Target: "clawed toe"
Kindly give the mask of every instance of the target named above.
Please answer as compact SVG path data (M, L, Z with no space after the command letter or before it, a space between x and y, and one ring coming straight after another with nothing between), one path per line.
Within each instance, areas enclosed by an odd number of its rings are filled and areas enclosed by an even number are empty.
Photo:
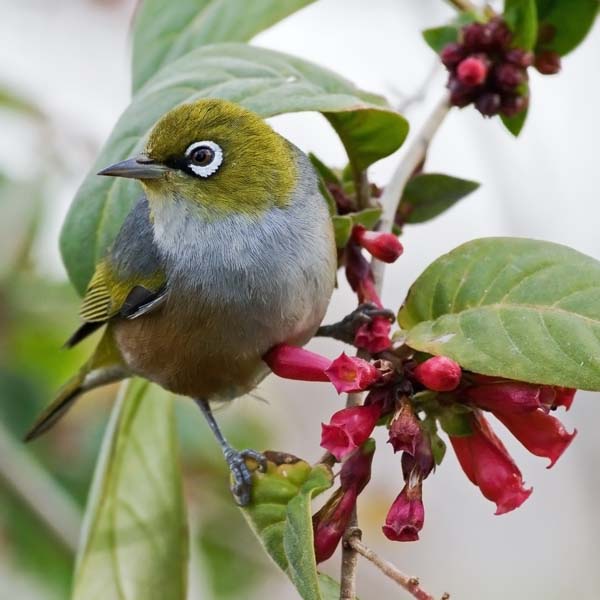
M236 501L239 506L247 506L251 500L252 478L252 473L246 464L246 458L249 458L257 462L261 471L266 471L267 460L260 452L248 449L241 451L232 450L225 455L232 477L231 491Z

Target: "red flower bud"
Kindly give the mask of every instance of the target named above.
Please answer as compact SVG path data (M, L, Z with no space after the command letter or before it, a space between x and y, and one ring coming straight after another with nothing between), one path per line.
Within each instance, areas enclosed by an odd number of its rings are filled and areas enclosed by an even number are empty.
M537 456L546 457L551 461L548 468L552 467L570 444L577 432L568 433L561 422L556 418L543 410L539 409L524 414L499 413L495 415L523 445L528 451Z
M475 92L472 87L467 86L461 83L455 76L451 75L448 82L447 86L450 92L450 103L454 106L461 108L466 106L471 103L475 96Z
M391 233L370 231L363 226L359 224L353 227L353 237L355 241L377 259L387 263L392 263L403 253L403 248L397 237Z
M422 529L424 522L424 508L422 500L422 485L419 479L415 483L407 482L404 487L392 505L387 515L385 523L382 529L385 536L392 541L415 541L419 539L418 532Z
M457 43L448 43L442 50L440 54L441 62L449 69L451 69L457 65L465 56L465 52L463 46Z
M375 440L369 438L354 452L345 460L340 471L340 485L343 490L347 490L353 488L359 495L371 479L371 467L374 453L376 447Z
M501 17L496 17L489 22L487 26L491 33L492 39L492 43L496 48L503 49L507 48L510 44L512 40L512 33L505 22Z
M322 424L321 446L334 455L337 460L342 460L365 442L371 434L381 414L381 408L376 404L371 405L351 407L340 410L331 417L329 424Z
M340 541L349 522L356 504L357 492L353 487L346 490L338 489L327 502L313 517L314 546L317 563L323 562L332 556Z
M462 373L460 365L451 359L443 356L435 356L421 363L415 367L412 373L413 377L428 389L440 392L447 392L456 389L460 382Z
M389 320L382 316L375 316L368 322L363 324L357 329L354 341L356 347L366 350L372 354L378 353L390 348L391 344L390 336L391 324Z
M411 404L407 397L403 397L400 402L400 406L390 423L388 443L392 445L394 452L404 451L414 456L415 455L418 442L423 437L419 420L415 415Z
M530 496L532 489L525 489L521 473L502 443L493 432L484 418L480 413L475 413L471 416L472 432L470 436L450 436L450 440L460 464L467 477L477 486L485 497L495 503L497 507L495 514L499 515L511 511L518 507Z
M330 359L299 347L292 346L285 344L279 344L271 349L264 355L263 359L274 373L281 377L288 379L308 381L319 381L326 382L330 380L325 371L331 366L332 362Z
M379 379L380 375L379 371L370 363L362 359L355 357L350 357L343 353L336 359L335 359L325 371L326 375L339 393L347 392L356 392L365 390Z
M487 78L488 70L488 64L484 59L478 56L470 56L459 63L456 73L458 79L464 86L474 87L483 84Z
M559 54L553 51L542 51L535 56L535 67L541 74L548 75L557 74L561 69L561 59Z

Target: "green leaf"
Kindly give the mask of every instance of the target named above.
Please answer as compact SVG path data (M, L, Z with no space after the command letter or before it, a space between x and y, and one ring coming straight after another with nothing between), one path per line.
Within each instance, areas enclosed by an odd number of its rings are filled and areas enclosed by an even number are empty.
M329 576L323 573L319 573L318 575L320 587L321 588L322 600L339 600L340 594L340 587L339 583Z
M127 392L118 400L105 436L88 503L83 539L77 561L72 600L102 600L122 598L143 598L147 600L185 600L187 587L188 537L173 413L173 400L162 391L146 382L135 380L127 388Z
M445 46L451 43L457 42L459 38L459 27L454 25L447 25L428 29L421 32L425 41L435 52L439 54Z
M128 157L142 149L145 138L159 117L178 104L203 97L219 97L235 101L265 117L296 111L321 111L328 117L341 137L354 164L362 168L396 150L403 142L408 131L408 124L402 116L390 109L384 99L359 90L346 80L322 68L302 60L273 51L240 44L218 44L193 51L170 64L149 81L137 94L118 122L89 174L78 191L65 222L61 236L61 250L69 276L80 292L84 290L98 260L103 256L140 192L139 184L131 180L95 176L96 172L103 167Z
M34 118L39 119L43 119L43 114L39 108L29 100L7 88L0 87L0 109L5 109L21 113Z
M289 577L304 600L330 600L322 592L314 552L311 501L313 497L331 487L333 479L331 470L323 464L312 467L307 463L291 456L270 452L266 454L269 460L266 473L254 472L253 481L252 503L242 510L250 525L257 535L267 552L276 563ZM327 586L329 581L323 580Z
M352 220L353 224L359 224L363 226L368 229L373 229L380 220L382 212L382 208L377 207L363 209L362 211L350 213L348 215Z
M352 218L348 215L334 215L332 218L334 229L334 233L336 245L337 248L344 248L349 241L352 230L353 223Z
M554 29L554 36L548 41L542 40L538 47L548 50L552 50L564 55L570 52L582 42L590 30L598 13L600 5L597 0L536 0L540 31L543 32L544 28L550 27Z
M479 373L535 383L600 391L600 263L594 259L564 246L546 242L515 238L485 238L467 243L434 261L411 287L406 301L399 314L399 323L407 333L407 344L417 350L450 357L466 369Z
M537 38L537 13L535 0L505 0L504 9L504 18L514 35L513 40L513 45L517 47L529 50L534 48Z
M528 107L516 115L508 117L508 116L501 115L502 122L508 131L516 137L519 135L525 123L528 113Z
M339 185L341 186L342 183L340 179L331 168L324 163L313 153L308 153L308 156L315 169L320 175L324 182Z
M133 26L132 90L136 91L161 68L192 50L204 45L223 42L246 42L260 32L314 1L308 0L234 0L144 0L141 4Z
M417 175L410 180L405 188L399 208L400 213L406 223L421 223L431 220L450 208L457 202L477 189L480 184L476 182L441 174L429 173Z

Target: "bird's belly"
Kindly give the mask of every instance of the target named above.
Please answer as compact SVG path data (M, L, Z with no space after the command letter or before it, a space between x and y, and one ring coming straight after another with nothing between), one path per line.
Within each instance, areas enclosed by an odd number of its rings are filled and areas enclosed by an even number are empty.
M167 390L186 396L228 400L243 395L256 387L269 371L261 357L274 345L283 342L302 345L313 335L322 318L327 302L302 314L291 312L287 314L275 310L272 314L262 314L256 307L243 310L227 307L208 309L205 304L194 311L189 302L184 311L179 304L168 303L158 311L133 320L121 320L113 324L115 338L124 360L132 372L157 383Z

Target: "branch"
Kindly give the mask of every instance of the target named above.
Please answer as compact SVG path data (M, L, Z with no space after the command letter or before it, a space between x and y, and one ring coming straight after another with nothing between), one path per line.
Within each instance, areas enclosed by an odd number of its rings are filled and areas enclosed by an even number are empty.
M76 553L77 549L81 524L81 514L78 506L46 471L0 422L0 476L7 484L24 502L30 509L44 524L71 552Z
M480 8L468 0L446 0L458 10L464 12L477 12Z
M438 102L407 150L403 159L398 166L390 181L385 188L380 200L383 211L378 230L386 232L392 231L395 215L406 185L416 170L425 158L430 144L435 134L449 111L448 95L444 94L440 101ZM372 260L372 269L377 291L381 293L384 274L385 264L377 260Z
M371 562L376 566L388 577L397 583L418 600L434 600L433 596L425 592L420 586L418 578L409 576L404 574L400 571L391 563L381 558L373 551L364 545L359 537L352 537L347 542L356 552ZM446 593L442 596L442 600L446 600L451 597Z

